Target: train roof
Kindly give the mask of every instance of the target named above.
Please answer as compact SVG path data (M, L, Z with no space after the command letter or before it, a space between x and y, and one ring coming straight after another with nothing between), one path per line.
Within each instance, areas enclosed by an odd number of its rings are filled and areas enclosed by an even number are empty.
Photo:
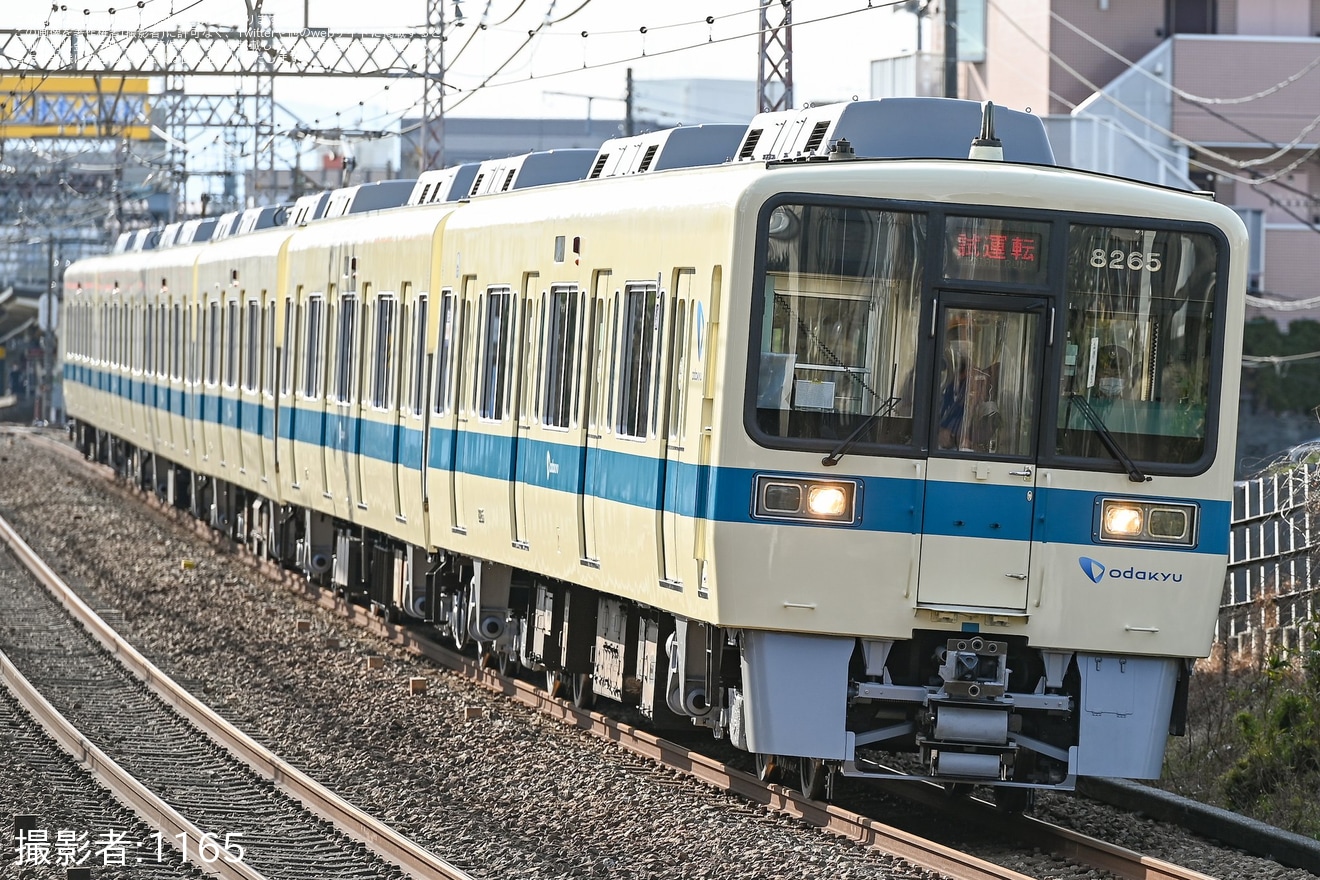
M856 158L966 159L981 126L983 105L973 101L943 98L888 98L826 105L797 110L762 113L753 118L738 149L736 162L826 159L841 139L847 140ZM1040 165L1056 164L1042 120L1032 114L995 107L995 132L1002 143L1004 161Z
M722 164L732 159L747 129L743 124L711 124L666 129L607 140L595 155L587 180L683 168Z
M590 170L598 151L586 149L565 149L529 153L501 159L490 159L481 163L468 193L469 198L525 188L584 179Z
M405 204L415 184L414 179L400 179L359 184L334 190L331 194L322 217L327 219L346 215L395 207Z
M443 202L456 201L468 194L481 163L466 163L460 165L423 172L417 179L405 204L411 206Z

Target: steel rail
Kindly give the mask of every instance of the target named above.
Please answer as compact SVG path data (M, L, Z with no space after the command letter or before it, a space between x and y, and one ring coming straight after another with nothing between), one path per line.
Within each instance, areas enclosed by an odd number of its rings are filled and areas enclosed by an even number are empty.
M0 675L8 689L49 735L83 768L114 795L116 799L134 812L151 827L169 840L185 834L185 840L201 841L205 837L203 831L140 783L127 771L89 740L48 701L13 664L5 653L0 650ZM198 859L188 862L204 872L230 880L265 880L265 876L238 859L232 862L218 857L213 863Z
M43 585L96 640L160 698L259 775L271 781L280 790L351 837L362 842L383 859L399 866L412 877L471 880L470 876L348 802L249 737L183 688L136 650L80 598L61 578L41 559L4 518L0 516L0 539ZM110 760L97 750L101 760Z

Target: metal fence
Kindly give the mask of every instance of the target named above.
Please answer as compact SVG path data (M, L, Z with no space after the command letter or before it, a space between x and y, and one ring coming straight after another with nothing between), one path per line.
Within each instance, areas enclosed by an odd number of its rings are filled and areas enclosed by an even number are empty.
M1297 650L1310 636L1306 625L1320 609L1315 590L1319 579L1312 556L1320 539L1320 464L1294 464L1286 469L1234 485L1229 567L1215 638L1231 653L1260 656L1277 649Z

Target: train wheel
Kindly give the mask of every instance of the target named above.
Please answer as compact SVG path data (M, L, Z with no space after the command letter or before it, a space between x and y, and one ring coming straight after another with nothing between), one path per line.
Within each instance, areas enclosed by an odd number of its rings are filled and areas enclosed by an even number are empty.
M451 599L451 607L449 619L449 623L453 640L457 649L461 651L465 649L470 641L467 631L467 616L466 611L467 607L465 599L461 593L455 593Z
M572 676L572 696L574 705L583 710L589 710L593 708L595 701L595 695L591 677L589 673L577 673Z
M798 760L799 768L799 789L803 795L812 800L825 800L829 791L832 769L821 759L803 757Z
M782 777L782 769L778 755L760 753L755 753L757 776L762 782L778 782Z
M563 696L565 682L563 677L559 672L549 669L545 669L546 682L545 687L548 694L553 697L559 697Z
M516 651L501 649L496 653L497 659L498 670L502 676L509 678L513 678L517 676L521 668L521 665Z

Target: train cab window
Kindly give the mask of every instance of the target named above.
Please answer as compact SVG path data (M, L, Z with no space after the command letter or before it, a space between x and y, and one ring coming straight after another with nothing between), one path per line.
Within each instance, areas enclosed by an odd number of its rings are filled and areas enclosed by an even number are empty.
M1211 425L1211 370L1214 359L1214 318L1219 249L1210 234L1075 224L1070 228L1067 273L1067 314L1059 394L1055 453L1061 456L1098 459L1113 467L1113 458L1095 424L1098 419L1132 460L1156 464L1189 465L1200 461L1207 452L1207 438Z
M618 405L614 427L620 436L640 439L647 436L648 428L654 429L653 411L654 405L652 386L654 382L656 339L662 333L663 305L659 291L654 283L628 283L625 289L622 318L620 375Z
M576 285L554 285L547 296L544 341L544 390L542 395L541 416L543 423L548 427L567 429L570 425L574 390L573 373L573 360L579 348L577 336L579 323L578 312L580 301Z
M507 384L514 317L512 313L512 293L509 287L488 288L482 325L482 345L479 395L477 408L481 418L499 420L507 414Z
M757 306L759 346L749 372L750 392L756 408L752 432L772 441L785 439L834 444L852 436L859 453L869 444L908 445L913 441L914 380L927 233L927 219L921 214L840 205L780 204L764 213L761 222L762 295Z
M452 406L452 363L457 334L455 323L455 297L452 290L446 288L441 295L436 362L436 377L433 409L436 414L447 414Z
M397 302L393 295L383 293L375 301L374 337L372 351L371 390L371 405L376 408L392 408L395 390L396 354L395 350Z

